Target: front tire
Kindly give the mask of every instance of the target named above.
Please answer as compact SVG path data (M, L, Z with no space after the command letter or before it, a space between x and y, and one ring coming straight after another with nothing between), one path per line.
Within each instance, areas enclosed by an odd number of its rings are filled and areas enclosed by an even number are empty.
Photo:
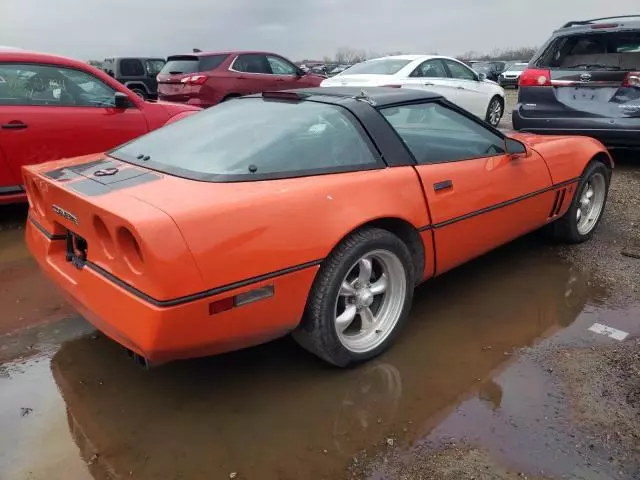
M300 345L331 364L342 367L367 360L379 355L391 345L399 333L408 316L413 296L414 279L411 254L403 241L388 231L375 228L365 228L355 232L342 241L323 263L311 289L302 323L292 336Z
M581 243L591 238L596 230L602 218L608 195L611 174L611 170L599 160L593 160L586 168L578 185L571 204L565 215L551 224L550 229L552 236L558 240L570 243Z
M503 102L499 96L494 96L491 100L488 107L486 114L485 121L491 125L497 128L503 116L504 112L504 106Z

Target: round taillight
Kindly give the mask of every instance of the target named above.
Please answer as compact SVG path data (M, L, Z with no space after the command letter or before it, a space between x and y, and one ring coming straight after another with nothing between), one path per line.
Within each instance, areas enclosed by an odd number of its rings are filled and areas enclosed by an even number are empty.
M635 87L636 86L640 86L640 76L634 75L629 75L627 78L627 85Z
M547 77L543 75L540 75L537 79L537 83L542 86L546 84L547 82Z
M130 230L125 227L119 227L116 236L118 247L123 258L130 269L136 274L141 275L143 271L144 261L142 251L138 242Z
M94 216L93 221L93 225L97 238L102 249L105 255L111 260L115 258L115 247L114 242L103 220L99 216Z

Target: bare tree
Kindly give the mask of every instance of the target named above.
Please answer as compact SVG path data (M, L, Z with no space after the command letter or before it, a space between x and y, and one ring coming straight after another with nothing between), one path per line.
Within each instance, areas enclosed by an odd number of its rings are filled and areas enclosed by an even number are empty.
M336 62L342 64L352 64L359 63L367 59L367 53L363 50L353 49L346 47L340 47L337 51L335 57Z

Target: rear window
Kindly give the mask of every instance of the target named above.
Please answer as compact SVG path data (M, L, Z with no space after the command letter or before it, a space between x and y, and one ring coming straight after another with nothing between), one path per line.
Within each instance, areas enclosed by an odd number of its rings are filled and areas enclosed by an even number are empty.
M378 161L364 133L348 111L338 106L312 102L289 102L255 98L246 98L223 103L213 108L188 117L137 139L110 153L113 157L177 175L204 180L225 180L222 175L234 180L262 179L264 175L286 177L326 172L355 170L375 167ZM148 163L139 161L140 156L150 156Z
M411 62L411 60L395 59L378 59L374 60L370 60L353 66L344 71L343 74L347 75L356 74L369 74L388 75L392 75L396 73Z
M210 55L208 56L179 56L170 57L160 72L162 74L184 74L209 71L213 70L223 63L228 56L229 55Z
M561 37L552 42L536 63L537 66L551 68L605 68L630 70L640 68L640 32L610 32L606 33L597 33L579 34Z

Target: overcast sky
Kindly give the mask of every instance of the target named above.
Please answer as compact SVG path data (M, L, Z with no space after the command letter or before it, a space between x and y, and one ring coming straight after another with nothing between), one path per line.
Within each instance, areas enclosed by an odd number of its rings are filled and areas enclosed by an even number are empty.
M65 55L85 60L124 55L166 55L189 52L194 46L203 50L256 49L278 52L295 60L333 55L338 47L345 46L376 52L402 51L421 54L435 53L455 55L471 50L486 52L498 47L537 46L546 40L553 29L570 20L634 13L638 8L638 0L572 0L212 0L0 0L0 44Z

